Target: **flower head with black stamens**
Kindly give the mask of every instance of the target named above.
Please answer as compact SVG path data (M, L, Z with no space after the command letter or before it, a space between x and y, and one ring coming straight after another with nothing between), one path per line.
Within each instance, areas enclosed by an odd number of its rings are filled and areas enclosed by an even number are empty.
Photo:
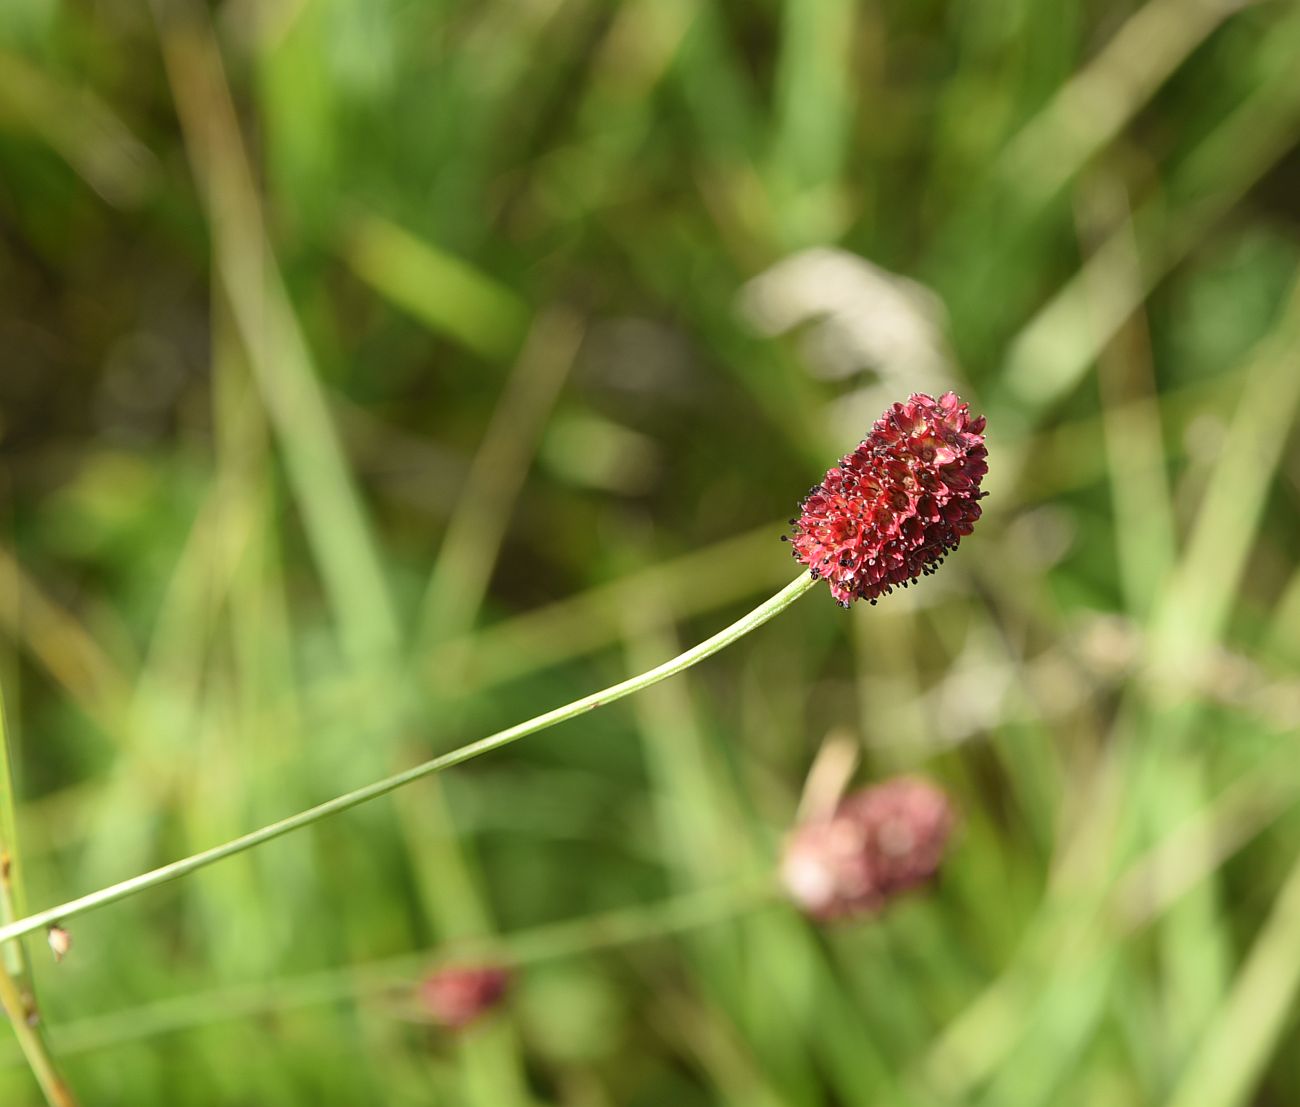
M843 799L830 814L809 820L795 828L787 842L781 865L781 878L788 894L805 913L822 921L877 913L900 894L930 880L937 872L955 821L954 811L944 792L927 781L912 777L898 777L856 792Z
M872 601L933 571L970 531L980 515L981 481L987 470L983 417L972 418L967 404L950 391L938 399L919 393L885 411L859 446L845 457L804 497L791 541L795 558L809 567L814 578L825 578L836 601L847 608L856 598Z
M419 993L423 1005L433 1022L447 1029L462 1029L495 1007L504 999L510 984L510 973L503 967L486 965L482 966L446 966L433 972L420 985Z

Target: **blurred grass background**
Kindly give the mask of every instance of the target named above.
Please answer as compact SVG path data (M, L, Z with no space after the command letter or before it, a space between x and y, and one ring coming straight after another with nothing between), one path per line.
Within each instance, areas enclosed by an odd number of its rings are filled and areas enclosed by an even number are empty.
M954 386L990 418L987 518L938 577L877 607L842 613L820 594L686 677L166 888L75 920L66 961L29 942L34 985L56 1061L85 1103L291 1103L913 1105L1284 1105L1300 1101L1295 995L1300 984L1300 461L1294 429L1300 394L1300 6L1207 0L854 3L849 0L224 0L5 0L0 9L0 665L15 778L18 912L57 902L224 839L656 663L741 613L794 575L779 535L796 499L894 397ZM817 748L834 731L861 744L864 779L922 770L952 791L964 824L939 888L866 925L820 930L745 891L771 864ZM409 990L458 941L526 961L507 1009L461 1038L424 1026ZM40 1101L16 1047L0 1067L0 1103Z

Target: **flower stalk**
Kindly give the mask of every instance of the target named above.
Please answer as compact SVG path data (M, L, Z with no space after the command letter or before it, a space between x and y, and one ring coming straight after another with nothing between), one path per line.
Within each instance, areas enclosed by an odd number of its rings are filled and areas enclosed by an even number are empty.
M814 577L805 573L728 627L677 656L645 672L355 790L231 840L150 871L0 926L0 942L5 942L140 893L183 876L391 792L403 786L508 745L520 739L650 687L689 668L735 642L785 610L817 583Z
M983 417L972 418L967 404L950 392L937 399L918 392L885 412L855 450L840 461L804 499L791 542L794 556L810 570L733 624L676 657L631 678L209 849L42 911L0 924L0 945L43 927L53 927L66 943L62 922L188 874L264 843L644 689L685 670L731 644L786 609L824 578L834 599L844 608L860 598L871 602L930 573L972 528L981 513L979 485L987 469Z

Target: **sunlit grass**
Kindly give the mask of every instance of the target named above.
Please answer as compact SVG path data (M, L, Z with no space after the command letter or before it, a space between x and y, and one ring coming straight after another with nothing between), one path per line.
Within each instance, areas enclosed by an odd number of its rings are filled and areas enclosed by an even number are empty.
M876 608L845 613L807 598L773 630L658 689L157 891L69 921L73 950L56 966L37 934L24 945L54 1062L85 1102L753 1104L1234 1105L1292 1102L1300 784L1290 746L1300 716L1298 638L1296 167L1300 18L1288 4L777 5L571 0L528 4L231 3L204 5L0 6L0 662L18 803L0 833L20 847L24 915L235 836L663 661L791 579L779 534L796 498L847 445L834 429L870 370L835 374L813 328L760 337L738 308L745 283L797 248L833 243L931 287L946 306L942 372L990 418L989 513L940 575ZM864 777L920 769L953 793L963 826L939 887L867 925L821 931L759 895L817 750L832 731L861 745ZM477 948L520 961L516 996L492 1021L460 1038L431 1031L405 988L444 952ZM41 1101L16 1043L0 1073L0 1102ZM878 376L906 392L907 369L884 364Z

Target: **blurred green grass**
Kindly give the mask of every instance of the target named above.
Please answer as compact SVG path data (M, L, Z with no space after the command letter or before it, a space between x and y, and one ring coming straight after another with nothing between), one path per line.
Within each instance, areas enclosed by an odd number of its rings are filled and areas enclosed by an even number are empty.
M1295 1042L1300 786L1292 745L1300 720L1300 478L1295 427L1299 389L1300 8L1285 2L898 4L564 0L474 4L347 0L77 5L11 0L0 12L0 656L19 803L14 815L26 904L54 903L256 826L657 662L790 579L778 535L795 499L891 395L948 380L990 417L989 515L939 576L877 608L845 613L813 599L676 682L167 888L75 921L65 962L28 948L52 1051L85 1103L850 1104L1279 1106L1300 1098ZM862 747L865 777L921 769L955 794L964 826L939 888L864 926L818 931L782 907L751 907L747 881L769 868L822 738L845 728ZM462 1039L413 1021L407 988L443 947L534 950L506 1012ZM743 289L777 263L832 244L884 269L782 277L760 303L803 323L763 322ZM39 1102L15 1048L0 1071L0 1103ZM907 361L900 324L930 328L929 362Z

